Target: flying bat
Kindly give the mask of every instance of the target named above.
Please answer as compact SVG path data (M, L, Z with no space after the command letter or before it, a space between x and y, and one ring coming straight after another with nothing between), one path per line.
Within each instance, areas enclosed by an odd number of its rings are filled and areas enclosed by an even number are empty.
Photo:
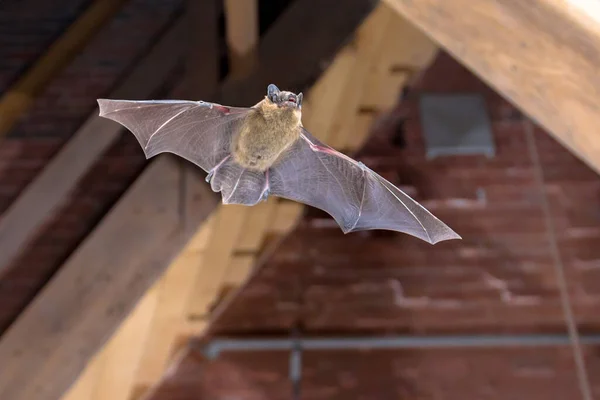
M265 200L271 195L289 199L321 209L333 217L344 233L365 230L379 229L403 232L433 244L444 240L461 238L453 230L398 188L366 166L324 144L310 134L302 125L301 116L303 95L281 90L270 83L266 97L252 107L233 107L202 101L164 100L137 101L98 99L100 116L116 121L128 129L135 135L147 158L166 152L173 153L195 164L208 173L206 179L214 192L221 192L223 204L239 204L251 206Z

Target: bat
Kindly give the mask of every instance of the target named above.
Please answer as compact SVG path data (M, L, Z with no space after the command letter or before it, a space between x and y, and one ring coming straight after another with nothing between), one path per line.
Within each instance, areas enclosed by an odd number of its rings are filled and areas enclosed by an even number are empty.
M206 180L214 192L220 192L223 204L239 204L251 206L267 199L271 195L292 200L318 208L332 216L344 233L375 229L398 231L414 236L432 244L448 239L462 239L454 231L409 196L365 165L333 149L312 136L303 126L301 120L303 94L280 90L273 84L269 84L266 97L252 107L232 107L203 101L159 100L141 101L98 99L100 116L120 123L135 135L147 159L165 151L175 154L197 165L207 173Z

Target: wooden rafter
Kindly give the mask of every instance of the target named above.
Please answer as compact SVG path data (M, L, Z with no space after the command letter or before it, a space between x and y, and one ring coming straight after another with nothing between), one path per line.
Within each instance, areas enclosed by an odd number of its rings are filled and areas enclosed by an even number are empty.
M600 75L597 68L600 63L600 19L594 18L592 2L553 0L483 0L474 2L470 0L422 0L416 1L386 0L396 11L410 20L493 87L536 120L559 141L596 171L600 172L600 136L597 131L600 124Z
M230 74L235 77L242 77L250 71L256 66L257 58L256 50L258 43L259 34L258 17L258 0L247 0L243 1L235 0L225 0L224 4L226 13L226 36L229 53L230 67Z

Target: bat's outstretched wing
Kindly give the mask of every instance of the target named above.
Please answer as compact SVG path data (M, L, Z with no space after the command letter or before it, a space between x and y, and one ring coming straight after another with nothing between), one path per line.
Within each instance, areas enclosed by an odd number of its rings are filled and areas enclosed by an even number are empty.
M100 116L114 120L127 128L135 135L147 158L166 152L175 154L197 165L208 173L207 179L210 183L213 191L222 193L223 203L253 205L259 202L265 194L266 180L264 174L247 170L234 161L231 155L231 141L251 108L230 107L202 101L162 100L138 101L98 99L100 110Z
M135 101L98 99L100 110L100 116L116 121L127 128L135 135L147 158L152 157L160 153L167 152L173 153L197 165L207 172L211 171L230 154L230 145L233 135L250 108L227 107L202 101L162 100Z
M323 210L333 217L345 233L362 230L381 229L403 232L415 236L432 244L449 239L459 239L460 236L419 204L388 181L364 165L320 142L302 127L302 133L300 138L270 170L270 194L301 202Z

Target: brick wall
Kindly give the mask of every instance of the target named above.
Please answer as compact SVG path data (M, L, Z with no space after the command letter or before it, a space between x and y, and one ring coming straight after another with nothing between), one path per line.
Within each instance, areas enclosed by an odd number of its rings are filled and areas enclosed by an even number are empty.
M103 28L67 68L52 82L35 102L34 106L21 120L0 146L0 213L5 210L59 148L97 108L96 98L106 96L154 42L156 37L169 23L183 2L168 0L130 0L113 20ZM137 176L145 164L144 157L132 135L126 133L93 168L52 221L40 231L33 243L15 263L15 269L0 283L0 331L6 328L70 253Z
M535 179L538 167L532 161L527 140L526 122L515 109L447 55L442 55L418 83L417 91L482 93L485 98L492 119L497 155L492 160L482 156L447 157L426 161L417 103L412 99L393 112L407 115L404 130L406 147L389 146L394 130L392 126L378 130L358 157L369 166L394 181L463 236L463 241L443 242L433 246L403 234L374 231L344 235L325 213L311 209L301 226L277 252L274 257L215 325L215 332L231 334L266 332L286 334L293 325L312 333L335 332L549 332L564 331L564 322L560 306L551 246L557 246L566 268L570 291L575 303L576 316L583 330L599 328L600 278L600 178L543 131L536 129L533 135L545 180L541 187ZM557 243L549 241L547 219L542 206L543 195L549 199Z
M149 400L163 400L237 399L250 400L289 400L292 388L288 379L288 355L282 352L261 352L258 358L255 353L228 353L211 362L207 362L200 353L193 351L183 357L176 367L161 383L153 394L149 396Z

